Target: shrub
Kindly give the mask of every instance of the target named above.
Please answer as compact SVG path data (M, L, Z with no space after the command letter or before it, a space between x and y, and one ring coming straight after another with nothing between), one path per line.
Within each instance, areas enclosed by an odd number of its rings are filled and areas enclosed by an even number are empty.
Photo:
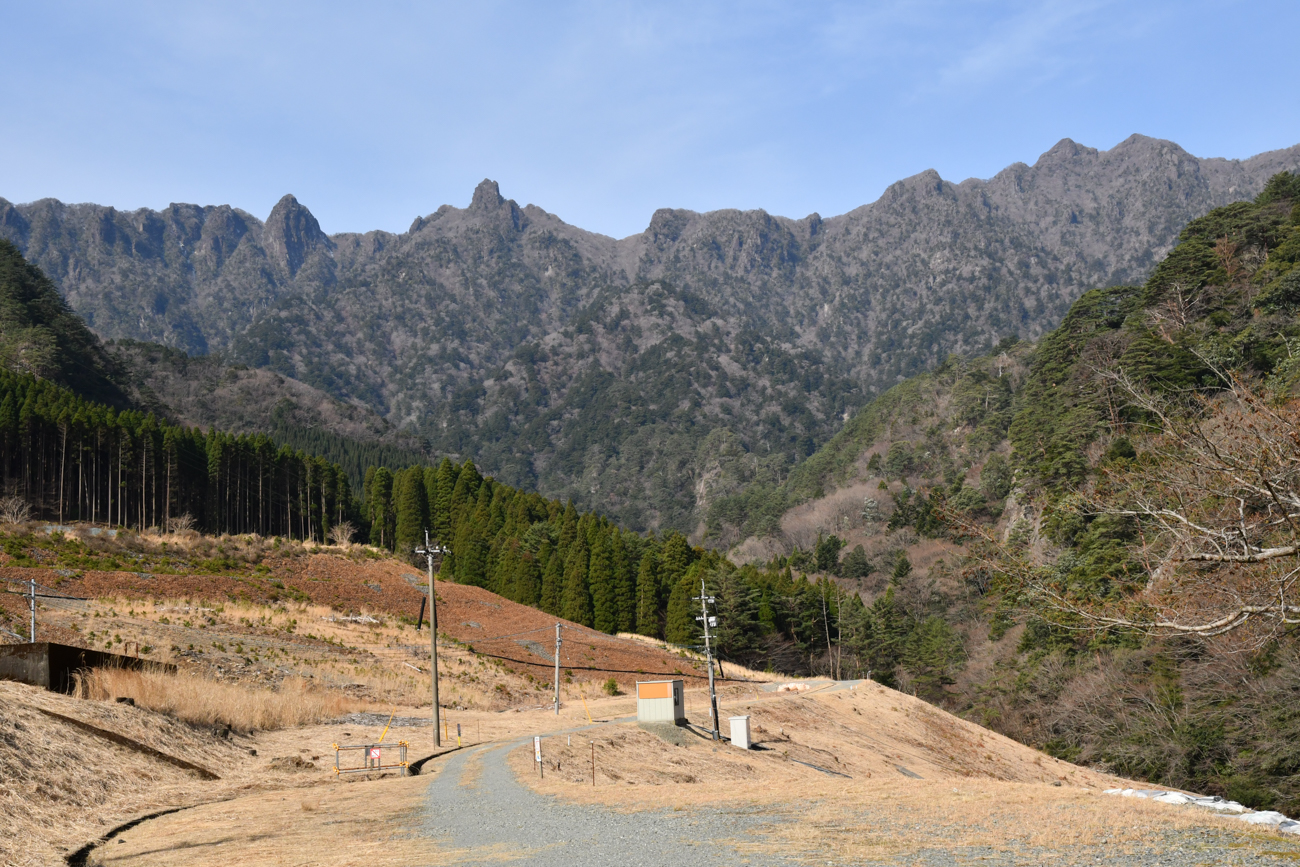
M615 678L611 677L605 681L602 688L605 693L610 696L616 696L621 694L618 682Z

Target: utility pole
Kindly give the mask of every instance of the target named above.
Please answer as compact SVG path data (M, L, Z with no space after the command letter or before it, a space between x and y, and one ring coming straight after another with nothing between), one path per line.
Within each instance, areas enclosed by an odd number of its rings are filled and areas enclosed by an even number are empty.
M426 540L425 545L414 550L418 553L426 558L428 574L428 596L431 626L430 632L431 654L432 712L435 746L441 747L441 733L439 725L439 691L436 641L437 637L437 620L433 565L435 556L440 556L450 552L445 546L431 544L427 528L425 532Z
M555 655L554 713L558 716L560 705L560 651L562 642L561 637L561 624L557 621L556 626Z
M702 616L694 619L703 623L706 655L708 666L712 721L712 736L715 741L720 740L720 730L714 676L713 658L711 653L710 626L717 626L717 618L708 614L708 605L716 602L715 598L707 595L703 577L701 577L701 597L696 598L702 605Z

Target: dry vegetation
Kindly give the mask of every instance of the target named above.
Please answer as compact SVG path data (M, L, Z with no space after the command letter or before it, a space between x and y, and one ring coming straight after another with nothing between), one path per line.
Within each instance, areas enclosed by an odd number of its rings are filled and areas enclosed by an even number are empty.
M121 822L166 807L214 803L148 823L123 835L134 863L210 863L211 850L194 841L220 843L226 864L298 860L323 835L340 840L338 823L363 806L398 837L366 842L366 863L436 863L452 855L407 834L420 807L421 780L333 785L331 743L375 741L384 726L321 724L353 709L419 719L428 716L427 634L399 613L416 592L403 563L311 555L270 574L273 580L345 599L344 608L296 599L261 600L198 592L237 586L229 576L136 577L134 573L82 572L66 583L101 590L91 601L40 610L41 630L119 652L132 641L182 668L176 675L102 671L83 677L80 699L0 683L0 810L15 833L0 841L0 864L49 864ZM546 738L546 791L632 808L724 801L760 804L774 819L768 844L803 857L825 850L850 859L908 853L907 835L887 830L909 811L923 811L964 845L1003 840L1018 823L1064 822L1070 830L1059 841L1130 840L1163 827L1219 821L1158 806L1095 797L1111 778L1046 757L900 693L867 683L853 690L793 695L766 691L766 675L725 665L730 680L721 681L721 717L749 713L761 751L744 753L691 736L679 747L624 723L595 729L599 786L591 787L589 735ZM442 685L449 742L461 725L464 743L511 743L522 736L614 720L634 713L633 673L598 669L671 667L696 674L698 661L647 639L566 635L560 716L549 712L552 667L510 637L529 612L478 589L440 584ZM114 732L218 773L214 782L42 715L39 706ZM421 725L395 728L387 739L409 741L413 760L432 753L432 731ZM687 712L697 724L707 719L707 695L698 676L688 677ZM529 755L510 757L525 780L533 780ZM600 687L612 676L623 695L603 698ZM147 595L148 590L185 590L184 595ZM358 606L366 592L380 604ZM985 819L964 822L977 809Z
M1071 863L1081 847L1107 845L1122 853L1173 831L1205 829L1229 839L1234 847L1300 858L1300 845L1275 833L1254 830L1236 820L1206 812L1102 795L1103 789L1127 784L1117 778L1059 761L945 713L909 696L869 683L855 690L795 695L735 691L721 707L725 735L729 715L750 714L752 739L763 749L745 752L688 733L678 746L627 724L542 740L546 777L539 781L529 744L515 750L509 760L520 780L544 793L618 809L685 809L694 805L760 807L769 821L760 833L735 842L742 851L780 853L808 862L856 863L866 859L910 860L927 847L985 849L1027 857L1030 850L1054 862ZM591 745L595 743L596 785L591 784Z
M252 688L234 683L217 681L191 672L132 671L120 669L95 669L77 678L80 697L98 701L115 701L129 697L136 706L159 712L195 726L225 726L244 732L271 730L322 722L365 707L363 703L341 694L328 692L299 677L286 678L275 688Z

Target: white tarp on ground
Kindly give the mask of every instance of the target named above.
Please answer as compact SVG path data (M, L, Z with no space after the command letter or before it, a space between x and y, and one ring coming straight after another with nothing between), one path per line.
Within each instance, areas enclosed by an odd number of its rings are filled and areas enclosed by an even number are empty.
M1198 796L1163 790L1111 789L1104 792L1107 794L1148 799L1170 804L1198 806L1224 813L1239 814L1238 818L1251 824L1271 826L1287 833L1300 835L1300 822L1295 821L1276 811L1252 811L1237 802L1226 800L1217 796Z

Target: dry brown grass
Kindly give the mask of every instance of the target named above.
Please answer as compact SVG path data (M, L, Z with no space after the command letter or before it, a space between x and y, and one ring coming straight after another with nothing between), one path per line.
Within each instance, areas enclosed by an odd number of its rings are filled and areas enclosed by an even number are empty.
M750 714L752 737L768 749L747 753L688 733L679 747L627 724L543 739L546 779L538 780L530 743L512 752L508 760L521 782L547 794L621 810L681 809L704 804L760 808L772 821L768 835L737 843L743 851L777 852L807 861L833 858L836 863L911 857L930 845L944 848L983 847L1020 854L1034 848L1065 864L1088 846L1141 847L1165 832L1212 827L1234 846L1300 857L1300 843L1209 812L1104 795L1102 789L1128 785L1117 778L1061 762L897 692L868 683L859 689L798 695L737 694L720 706L725 736L729 714ZM697 722L705 721L697 694L689 692L688 715ZM591 785L591 743L596 751L596 786ZM822 773L799 762L818 765L843 776ZM923 778L905 776L900 767Z
M103 701L131 698L137 706L163 713L193 725L232 727L240 731L272 730L321 722L363 708L362 704L343 695L323 691L301 678L287 678L275 690L217 681L188 672L169 673L153 671L134 671L107 668L93 670L79 677L79 693L84 698Z
M422 819L423 794L430 781L429 777L410 777L332 785L307 792L270 792L203 806L159 818L121 834L119 842L95 852L103 865L126 864L141 867L204 867L217 862L226 867L277 865L366 865L370 867L405 867L412 864L433 865L464 863L467 853L448 849L418 833Z

